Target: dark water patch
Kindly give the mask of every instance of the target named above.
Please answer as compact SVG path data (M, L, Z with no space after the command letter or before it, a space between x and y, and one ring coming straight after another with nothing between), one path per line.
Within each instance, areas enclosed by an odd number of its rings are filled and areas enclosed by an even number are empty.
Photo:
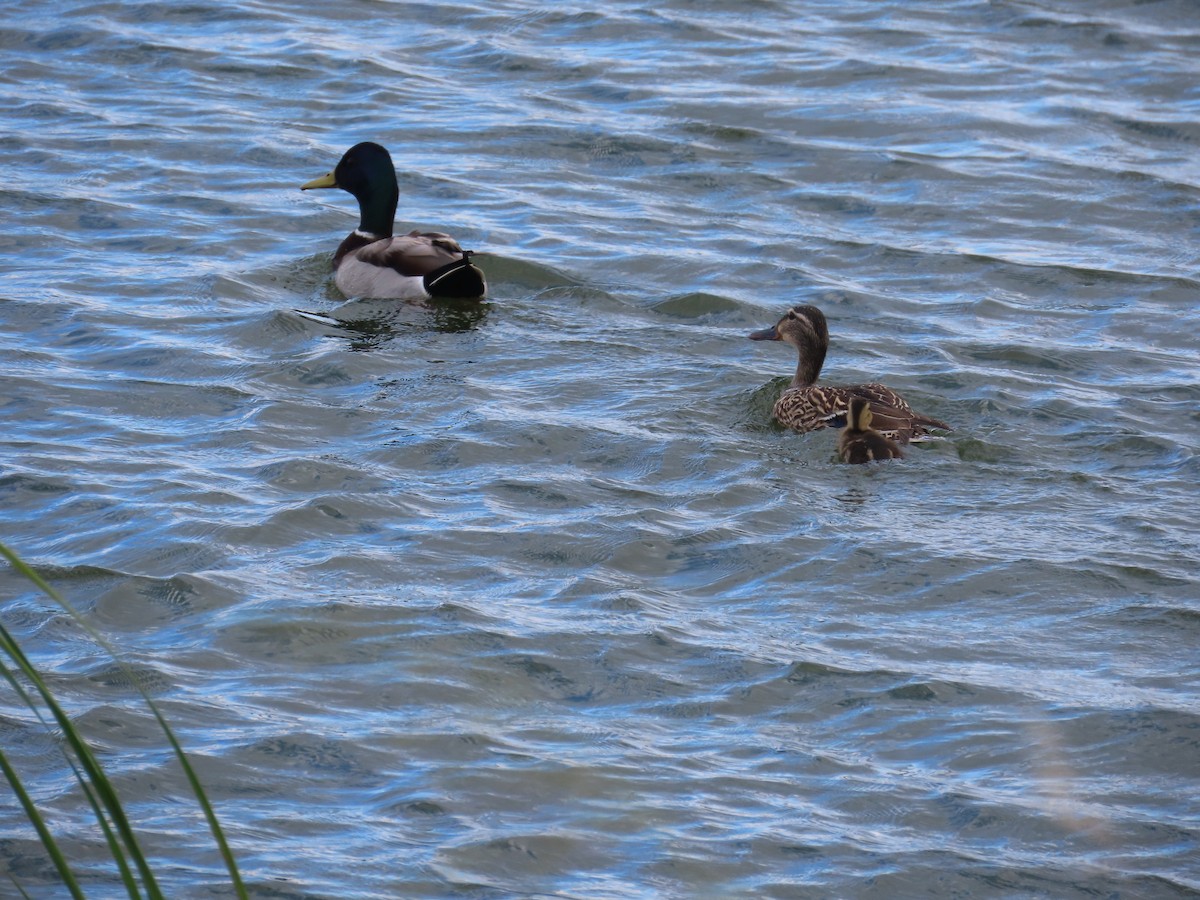
M127 665L107 665L91 672L88 677L91 682L106 688L113 688L135 694L144 691L152 695L165 693L171 686L171 682L164 673L153 667Z
M352 778L363 773L362 754L348 742L328 739L318 734L290 734L246 748L240 755L245 762L255 764L261 769L289 770L292 776L310 784L319 784L333 778Z
M970 463L987 463L1000 464L1014 460L1015 452L999 443L993 443L973 437L955 438L952 443L955 451L962 461Z
M820 663L800 661L793 664L785 679L788 684L803 687L822 685L834 686L836 685L847 686L843 679L857 680L865 678L872 680L879 677L890 677L891 673L879 672L856 672L835 667Z
M100 594L95 601L95 610L100 626L106 629L118 628L127 631L156 631L164 625L209 611L224 608L241 598L238 593L210 579L201 576L180 574L167 578L136 577L127 579Z
M330 663L350 663L354 657L374 656L364 648L347 655L351 631L340 625L301 621L283 622L265 621L260 623L248 622L240 625L221 642L230 652L243 654L250 651L256 659L282 664L295 664L320 660Z
M1169 607L1154 605L1135 605L1119 612L1120 617L1128 616L1137 619L1142 624L1159 627L1168 632L1174 632L1178 635L1190 635L1200 629L1200 610L1180 607Z
M655 303L652 308L657 313L671 318L690 319L733 312L741 308L737 303L724 297L699 292L684 294Z
M29 492L39 495L61 495L69 493L73 490L73 486L65 479L49 479L29 475L11 474L0 477L0 495L14 495L23 492Z
M535 296L540 291L578 286L577 279L552 267L512 257L481 253L474 258L485 272L493 291L507 289L519 295L528 294Z
M480 327L489 315L490 305L474 301L437 300L414 305L359 300L347 303L327 312L316 313L297 310L296 314L304 321L333 328L329 335L349 338L349 348L356 351L372 351L385 346L391 341L407 337L406 330L414 328L449 333L465 333Z

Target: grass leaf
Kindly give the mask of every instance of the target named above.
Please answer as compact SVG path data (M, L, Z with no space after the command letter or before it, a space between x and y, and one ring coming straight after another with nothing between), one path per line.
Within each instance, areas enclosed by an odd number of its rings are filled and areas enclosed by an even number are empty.
M25 676L36 688L51 712L95 789L99 804L111 817L126 851L135 863L150 900L162 900L161 892L111 784L93 755L32 665L8 632L0 625L0 647L9 654ZM111 655L141 695L165 734L203 811L228 872L237 897L241 900L248 900L248 895L216 814L195 772L173 732L137 676L104 637L100 634L35 571L1 542L0 554L19 572L70 615L74 621ZM123 855L115 841L109 840L118 862ZM131 888L131 881L127 878L126 887Z

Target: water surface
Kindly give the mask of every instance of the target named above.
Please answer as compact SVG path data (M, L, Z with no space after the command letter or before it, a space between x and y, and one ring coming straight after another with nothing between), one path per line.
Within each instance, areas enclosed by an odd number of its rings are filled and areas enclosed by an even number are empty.
M1200 13L1187 2L800 3L769 0L603 4L343 2L15 2L0 25L0 168L4 452L0 459L1 535L125 652L194 755L256 898L1183 897L1200 893L1200 616L1196 514ZM122 672L54 607L9 572L0 612L105 756L175 898L225 896L220 863L157 730ZM487 305L408 306L339 296L327 260L356 217L349 195L298 191L360 139L387 144L399 169L402 226L448 230L479 253L492 285ZM833 332L827 380L881 379L956 430L898 463L857 468L836 464L833 433L798 436L773 426L769 407L796 363L788 348L744 339L798 302L821 306ZM2 739L98 896L115 895L113 876L51 737L9 697ZM62 894L29 826L12 803L0 818L0 861L33 896Z

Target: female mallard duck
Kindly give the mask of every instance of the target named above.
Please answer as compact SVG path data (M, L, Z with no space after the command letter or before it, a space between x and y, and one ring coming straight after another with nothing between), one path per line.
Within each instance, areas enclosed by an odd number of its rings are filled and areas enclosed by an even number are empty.
M903 453L898 445L871 427L873 415L870 404L866 399L858 396L852 396L849 401L846 426L839 435L838 455L843 462L854 464L862 464L874 461L890 459L903 459Z
M351 193L359 202L360 220L359 227L341 243L334 256L335 284L348 297L419 300L433 297L482 298L486 289L483 273L469 261L470 251L465 251L448 234L411 232L401 236L393 236L393 225L399 193L395 170L388 150L377 144L363 141L348 150L332 172L301 185L301 190L337 187Z
M803 433L830 426L839 426L845 423L850 398L857 396L867 400L878 434L902 443L927 434L930 428L949 430L949 426L938 420L915 413L906 401L893 390L881 384L873 383L841 387L825 387L816 385L828 348L829 336L825 315L815 306L797 306L792 309L774 326L749 334L750 339L784 341L793 345L799 352L798 366L790 387L784 391L774 405L774 416L782 424Z

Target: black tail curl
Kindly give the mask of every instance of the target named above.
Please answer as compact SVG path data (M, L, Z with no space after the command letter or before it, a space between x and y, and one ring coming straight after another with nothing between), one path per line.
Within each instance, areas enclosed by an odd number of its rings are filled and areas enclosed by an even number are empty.
M463 251L462 258L451 262L423 276L426 292L435 297L463 299L482 299L486 291L486 282L482 271L469 260L474 251Z

